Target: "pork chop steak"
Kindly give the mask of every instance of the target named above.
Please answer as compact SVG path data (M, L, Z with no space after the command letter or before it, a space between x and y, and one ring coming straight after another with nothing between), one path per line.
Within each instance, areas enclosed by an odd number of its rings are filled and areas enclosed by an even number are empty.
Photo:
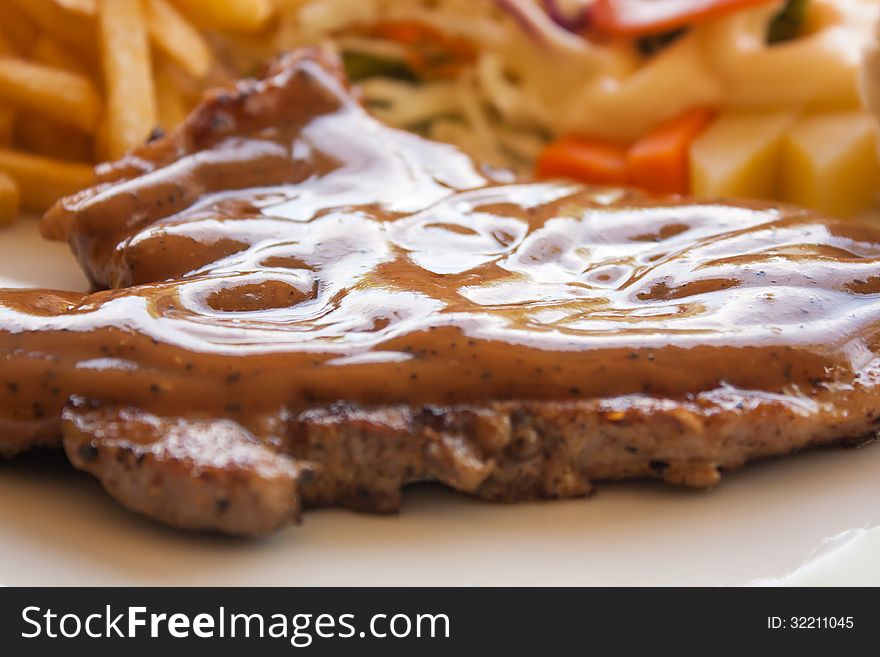
M586 495L593 480L644 476L705 488L747 460L873 436L878 422L878 330L880 326L880 230L785 207L669 199L561 182L518 182L479 168L457 149L379 125L353 99L332 56L304 49L271 63L264 76L209 95L179 129L98 170L99 184L59 203L44 219L45 235L68 241L99 292L86 295L44 290L0 291L0 449L8 456L37 445L63 446L73 465L94 474L123 505L172 525L242 534L267 533L298 517L300 508L335 505L383 513L397 509L402 485L432 479L483 498L504 501Z

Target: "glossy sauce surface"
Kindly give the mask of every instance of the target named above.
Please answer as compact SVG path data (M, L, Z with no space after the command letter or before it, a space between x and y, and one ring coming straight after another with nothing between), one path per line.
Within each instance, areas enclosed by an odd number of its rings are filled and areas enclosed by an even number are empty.
M563 183L516 183L481 171L457 150L380 126L360 109L326 63L308 58L289 61L263 81L243 83L237 95L202 110L211 130L194 118L183 131L104 171L105 184L62 205L47 217L48 233L68 238L96 285L117 288L86 295L33 290L0 292L0 412L5 430L55 418L70 395L180 414L226 415L246 420L332 402L451 404L517 399L586 399L638 393L682 397L724 385L771 392L858 383L858 374L874 357L880 312L880 232L868 226L822 219L803 211L760 206L653 200L628 192Z

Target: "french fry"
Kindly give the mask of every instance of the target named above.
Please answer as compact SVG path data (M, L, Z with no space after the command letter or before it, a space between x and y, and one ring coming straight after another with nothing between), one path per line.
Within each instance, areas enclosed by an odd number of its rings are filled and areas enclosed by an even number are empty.
M59 198L93 183L92 160L118 158L131 148L143 142L158 125L169 131L181 123L204 89L225 75L201 29L206 28L225 32L227 37L259 41L261 29L268 27L279 4L274 0L0 0L0 223L10 221L21 209L42 213Z
M96 33L94 17L78 11L70 11L54 0L3 0L0 4L14 3L21 12L25 14L35 25L47 35L71 48L87 61L95 61L97 57Z
M112 159L110 152L110 140L108 126L106 121L100 124L94 136L94 142L93 159L97 162L106 162Z
M36 26L20 11L16 5L8 0L1 0L0 5L0 31L12 47L15 52L22 55L28 55L37 38Z
M92 83L87 77L58 69L10 57L0 57L0 96L11 105L24 107L54 118L60 122L78 127L85 131L90 132L94 130L98 121L101 109L100 99Z
M25 210L33 212L44 212L60 197L71 194L92 184L94 177L92 165L58 161L53 159L37 156L14 150L0 148L0 170L14 180L19 189L21 206Z
M12 178L3 172L0 172L0 226L8 225L14 222L19 212L20 195L18 186Z
M97 7L96 0L54 0L57 4L70 11L80 13L87 16L94 17L97 11Z
M177 88L170 72L168 62L158 61L154 63L159 125L166 131L175 127L181 123L187 114L187 103Z
M18 54L15 48L4 35L1 31L0 34L0 55L13 56Z
M43 116L30 112L22 113L16 118L15 127L15 145L34 154L42 155L68 161L82 162L91 160L93 155L92 142L86 133Z
M274 12L274 7L271 0L174 0L176 4L188 15L205 26L214 29L238 32L251 32L258 31L266 25Z
M98 14L104 76L107 97L105 120L107 128L107 154L114 158L121 156L132 147L143 142L157 124L156 102L146 25L140 0L98 0Z
M15 123L15 112L11 107L0 106L0 147L9 146L12 142L13 131Z
M34 61L52 67L83 75L88 75L88 69L79 59L74 53L69 51L65 46L59 44L48 37L44 35L39 37L30 54L30 58Z
M177 91L178 94L188 106L191 106L200 100L204 92L205 86L203 83L196 79L174 61L165 56L154 59L154 62L161 61L163 70L163 74L167 75L172 85ZM221 83L215 83L213 77L210 77L212 84L223 84ZM212 70L212 76L217 70L216 68Z
M144 7L151 37L156 46L194 77L203 78L210 69L212 57L207 44L202 36L173 5L166 0L145 0Z

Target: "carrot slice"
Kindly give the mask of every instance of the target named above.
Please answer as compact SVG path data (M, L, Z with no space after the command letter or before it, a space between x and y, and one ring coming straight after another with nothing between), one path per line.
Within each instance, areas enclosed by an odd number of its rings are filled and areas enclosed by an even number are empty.
M538 157L536 172L537 178L570 178L588 183L614 185L622 185L628 183L627 164L627 147L599 140L580 137L564 137L548 145Z
M423 77L430 78L451 78L456 76L462 68L476 58L476 51L471 43L464 39L447 35L432 27L418 21L402 20L388 20L375 25L369 32L374 36L396 42L408 48L407 62L414 72Z
M696 107L662 124L638 140L629 150L627 160L630 180L635 185L654 192L684 194L689 192L689 154L691 145L713 119L716 111L707 107Z
M375 36L408 45L416 44L427 38L436 39L437 35L436 31L424 24L416 21L386 21L376 25L372 31Z
M590 16L592 24L598 31L617 36L637 36L660 33L722 16L739 10L765 4L774 0L595 0Z

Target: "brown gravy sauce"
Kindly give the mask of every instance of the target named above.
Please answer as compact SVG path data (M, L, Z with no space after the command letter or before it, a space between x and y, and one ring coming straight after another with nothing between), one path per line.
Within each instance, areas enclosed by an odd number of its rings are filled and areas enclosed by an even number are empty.
M271 117L268 123L214 138L201 150L156 166L145 174L109 183L48 216L49 231L67 232L91 278L111 290L85 295L39 290L0 290L0 428L10 431L57 418L70 395L175 414L222 415L244 420L341 400L371 404L455 404L514 399L555 400L596 398L638 393L682 397L725 385L770 392L827 385L857 385L859 371L874 358L880 315L880 231L865 225L825 220L803 211L762 206L650 200L628 192L553 182L507 183L480 172L464 155L449 147L385 128L366 116L329 73L309 63L259 83L260 93L291 88L291 75L314 96L293 118Z

